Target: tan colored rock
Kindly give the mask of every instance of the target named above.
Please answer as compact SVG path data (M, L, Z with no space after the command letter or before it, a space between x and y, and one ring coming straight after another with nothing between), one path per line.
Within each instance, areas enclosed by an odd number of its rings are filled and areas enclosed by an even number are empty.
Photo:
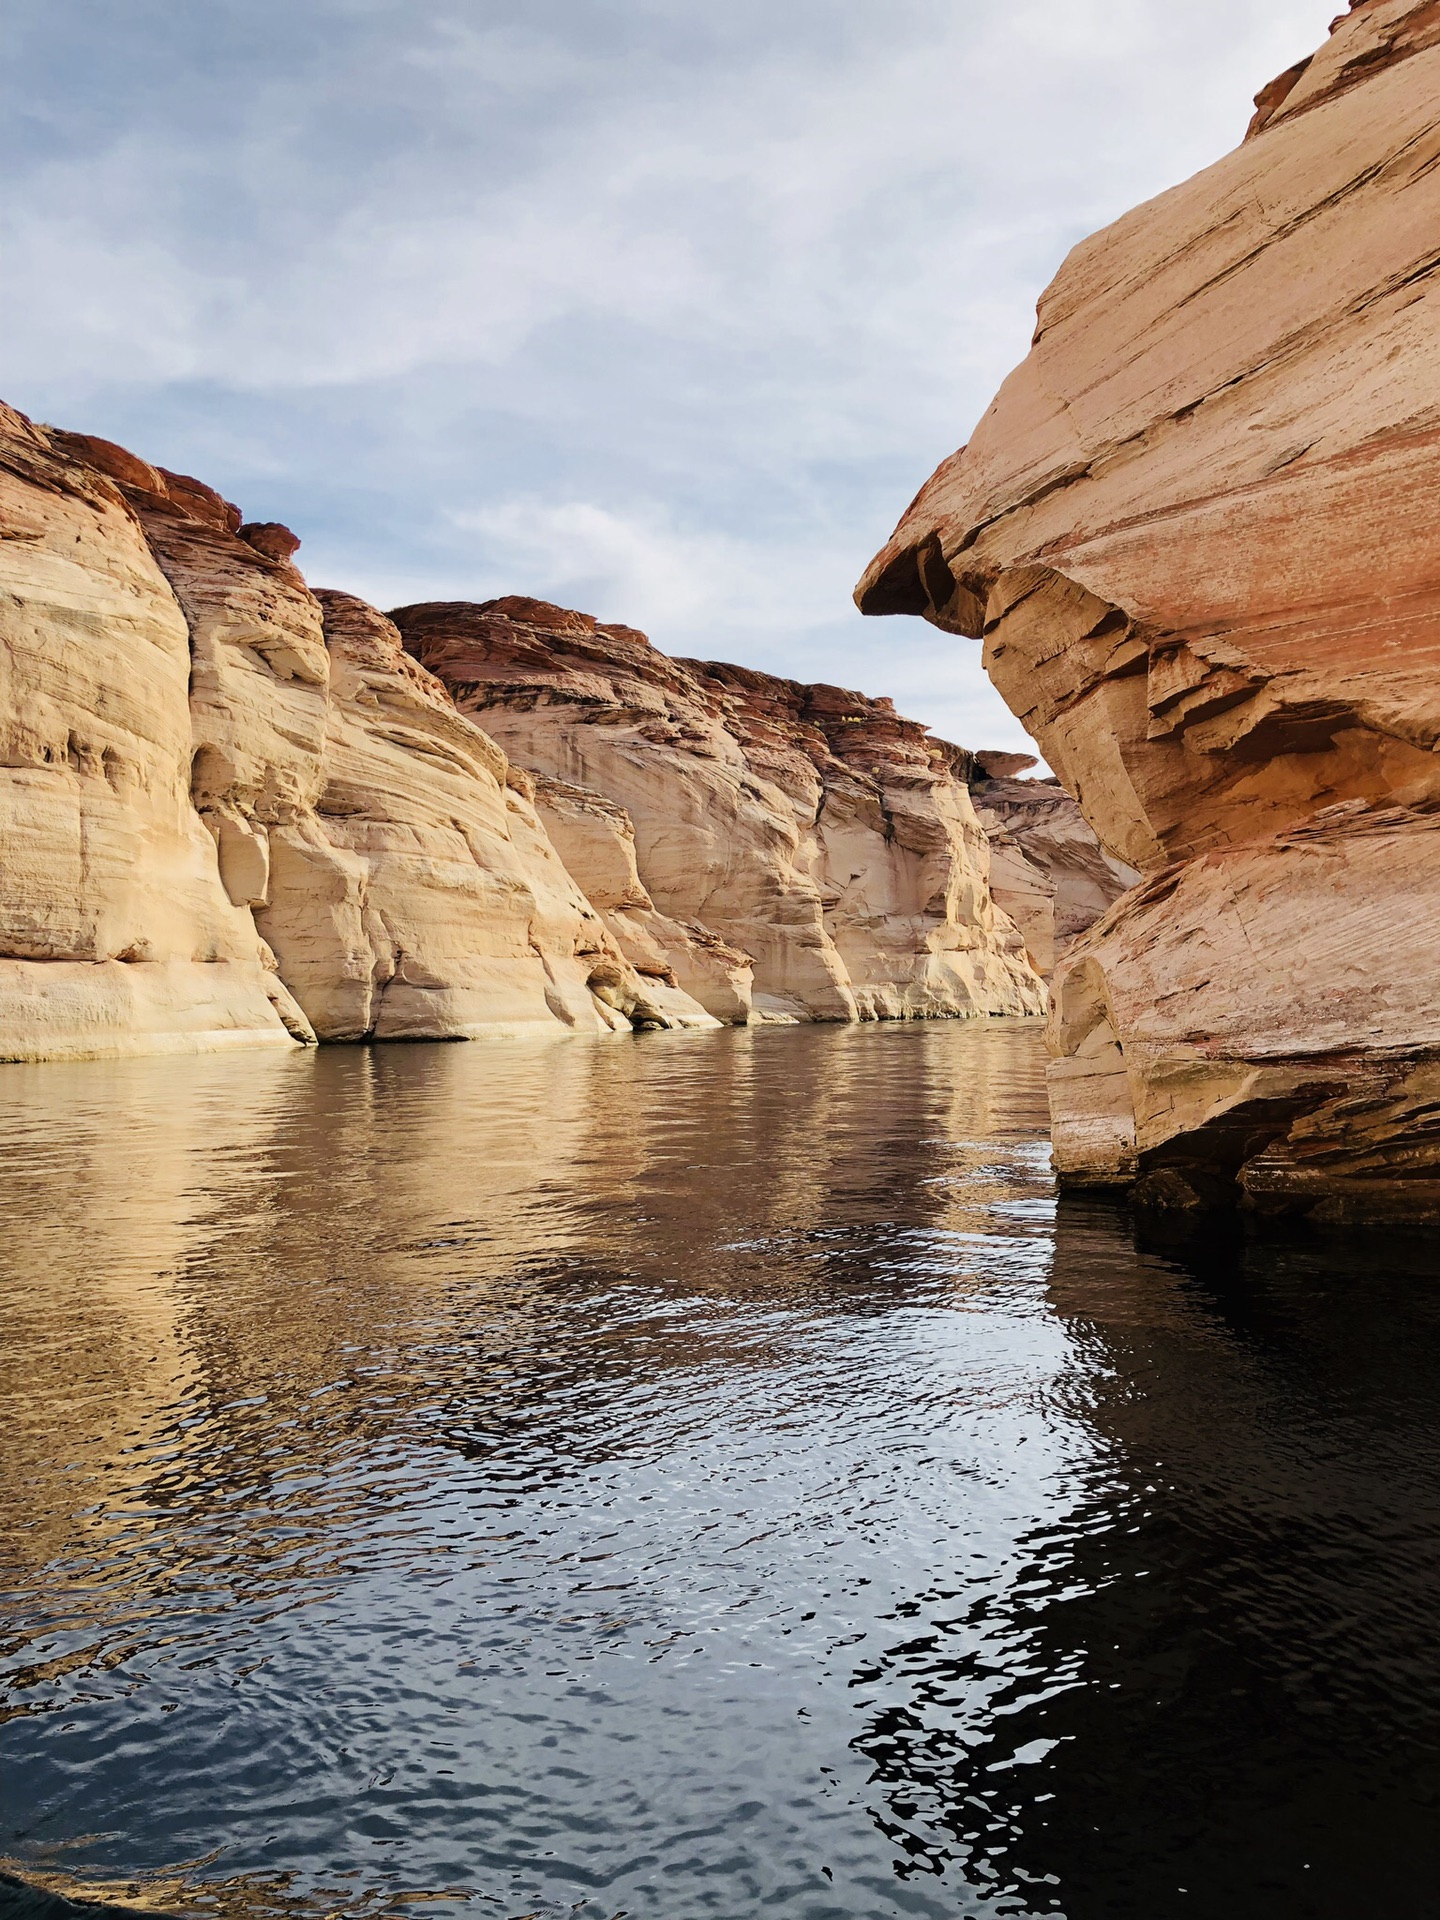
M680 922L660 913L640 880L636 857L634 824L624 809L601 795L569 783L540 776L535 781L536 804L551 841L569 872L582 878L586 897L600 912L621 953L646 983L646 991L683 1026L703 1024L747 1024L752 1010L753 968L750 956L730 946L697 922ZM710 1011L696 1018L695 1005Z
M1052 1092L1058 1153L1091 1181L1143 1171L1162 1199L1213 1171L1238 1177L1252 1204L1265 1212L1302 1209L1334 1221L1432 1218L1440 1116L1440 1012L1428 990L1440 893L1440 816L1351 802L1321 812L1286 835L1174 865L1141 887L1083 941L1057 975Z
M478 727L457 712L442 686L405 654L392 623L352 595L319 593L331 670L322 785L314 809L271 829L274 882L258 922L323 1038L455 1038L558 1021L572 1028L628 1027L630 1014L665 1025L555 853L523 787L510 783L505 755Z
M991 847L991 892L997 904L1021 928L1032 963L1047 980L1068 948L1102 916L1122 893L1140 881L1141 874L1106 853L1075 802L1056 779L1019 779L999 774L983 777L991 766L1035 766L1033 756L982 754L972 796Z
M191 797L216 843L221 878L234 905L263 910L271 897L272 838L312 815L324 781L322 762L330 713L330 664L319 605L290 559L299 543L286 529L264 528L260 547L251 543L239 510L199 481L150 466L124 450L86 436L62 436L73 453L115 479L131 505L186 617L190 648Z
M1040 1010L1044 997L1015 928L993 909L986 880L988 843L943 748L884 703L710 663L670 661L638 633L535 601L514 598L484 604L432 603L396 611L407 645L518 760L550 782L603 795L629 818L638 886L658 915L644 926L682 986L721 1020L743 1018L744 1001L727 948L753 959L752 1017L784 1020L890 1018ZM629 870L597 826L557 825L585 884L621 905Z
M0 408L0 794L0 1058L12 1060L253 1045L292 1046L309 1028L276 974L248 912L233 905L220 884L214 843L190 803L191 728L187 694L191 663L185 618L120 489L56 435Z
M1440 10L1432 0L1369 0L1338 20L1322 52L1261 95L1252 135L1237 152L1076 248L1041 303L1035 345L964 448L928 482L857 591L866 612L920 612L948 630L985 637L985 666L1114 856L1153 876L1072 949L1056 971L1053 1094L1058 1165L1070 1180L1129 1181L1137 1175L1157 1203L1190 1207L1216 1183L1237 1182L1258 1206L1347 1218L1440 1218L1440 1142L1430 1106L1440 962L1432 932L1440 787L1440 579L1432 523L1440 456L1440 340L1434 291L1440 210Z
M1042 998L1016 929L994 911L985 881L986 845L956 757L883 703L722 667L664 661L640 635L518 601L500 608L505 696L469 700L532 751L539 787L409 653L390 620L346 594L312 592L293 561L299 541L280 524L250 522L211 488L92 437L41 430L6 416L10 599L5 628L7 787L0 799L0 1051L17 1057L301 1039L456 1038L531 1026L598 1031L730 1021L1036 1011ZM536 730L534 697L510 685L527 646L550 710ZM595 892L592 904L567 869L556 839Z
M706 1015L671 984L658 995L639 978L555 854L523 778L511 781L505 756L409 656L385 617L345 595L313 595L293 563L296 536L274 523L250 523L203 483L155 468L103 440L42 431L12 414L4 419L8 575L0 713L8 717L0 817L0 1055L17 1058L321 1038L458 1038L515 1028L609 1030L705 1023Z
M991 849L966 785L974 772L973 755L931 736L927 727L896 714L893 702L822 684L805 684L717 662L681 662L733 700L729 721L750 763L803 805L814 804L812 871L820 888L826 929L836 948L862 1019L930 1018L983 1013L1025 1014L1042 1011L1045 1004L1017 929L994 902L989 885ZM818 799L809 799L818 775Z
M447 602L400 609L394 615L412 652L443 679L463 711L475 714L515 760L548 778L603 794L624 809L633 823L640 877L660 912L673 921L697 922L754 960L754 1009L770 1018L854 1018L855 1002L826 928L819 890L810 872L805 820L813 821L820 786L811 769L800 809L775 784L756 779L726 721L726 702L630 629L600 626L589 616L514 597L479 607ZM686 977L684 953L670 954L678 977L700 998L700 983ZM719 1018L721 1002L703 1002Z

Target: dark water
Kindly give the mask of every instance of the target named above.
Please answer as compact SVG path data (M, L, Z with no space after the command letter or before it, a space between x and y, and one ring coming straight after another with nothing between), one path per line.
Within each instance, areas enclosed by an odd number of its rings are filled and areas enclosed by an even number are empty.
M1072 1920L1424 1915L1440 1911L1440 1299L1429 1245L1139 1251L1121 1214L1054 1201L1036 1029L999 1025L806 1030L5 1069L0 1080L0 1856L30 1872L205 1914L426 1912L581 1920L863 1920L1064 1914Z

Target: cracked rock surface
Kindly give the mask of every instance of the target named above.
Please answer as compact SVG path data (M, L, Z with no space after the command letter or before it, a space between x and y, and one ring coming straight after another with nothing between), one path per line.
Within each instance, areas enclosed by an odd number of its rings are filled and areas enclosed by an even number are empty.
M1057 962L1054 985L1052 1097L1058 1166L1072 1183L1130 1184L1168 1209L1238 1192L1255 1209L1335 1220L1440 1220L1436 913L1440 906L1440 563L1432 524L1440 457L1440 6L1433 0L1363 0L1335 22L1326 47L1261 92L1249 136L1236 152L1077 247L1040 303L1034 346L964 447L929 480L856 591L866 613L919 613L948 631L983 639L985 666L1115 859L1148 876Z

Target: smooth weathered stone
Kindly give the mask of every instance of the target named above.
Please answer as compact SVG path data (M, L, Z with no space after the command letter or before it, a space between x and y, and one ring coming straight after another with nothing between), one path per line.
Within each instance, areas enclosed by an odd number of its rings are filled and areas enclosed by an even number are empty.
M1071 1181L1126 1182L1168 1167L1218 1170L1257 1207L1349 1219L1440 1219L1440 1122L1430 1104L1440 972L1433 914L1440 883L1440 554L1432 528L1440 459L1440 344L1435 292L1440 224L1440 12L1430 0L1368 0L1337 20L1325 48L1261 94L1250 137L1235 153L1076 247L1041 302L1034 347L963 448L925 486L856 592L867 613L918 612L950 631L984 638L986 668L1114 857L1152 878L1120 901L1056 966L1052 1093L1058 1166Z

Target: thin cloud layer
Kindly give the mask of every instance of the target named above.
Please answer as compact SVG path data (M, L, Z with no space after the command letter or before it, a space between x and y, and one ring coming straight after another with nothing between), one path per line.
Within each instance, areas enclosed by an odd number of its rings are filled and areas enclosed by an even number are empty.
M5 393L28 412L109 435L223 486L254 516L286 519L304 538L309 576L387 600L531 591L650 628L661 646L884 691L951 736L1008 744L1021 736L980 675L976 650L908 623L861 623L847 601L852 580L935 461L958 444L1028 340L1036 296L1075 239L1234 144L1255 87L1321 39L1335 1L1275 0L1261 21L1242 0L836 0L708 7L695 0L504 0L460 6L433 0L188 1L14 0L6 22Z

